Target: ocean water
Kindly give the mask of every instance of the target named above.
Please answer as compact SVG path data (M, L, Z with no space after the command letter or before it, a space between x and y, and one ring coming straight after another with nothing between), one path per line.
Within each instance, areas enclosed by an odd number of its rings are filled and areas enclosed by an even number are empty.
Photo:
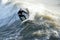
M36 0L38 1L34 0L5 0L7 1L3 0L0 0L0 40L60 40L60 7L59 3L60 5L60 0ZM24 10L27 9L29 10L29 15L24 15L28 18L23 20L25 21L22 21L19 19L18 12L20 8Z

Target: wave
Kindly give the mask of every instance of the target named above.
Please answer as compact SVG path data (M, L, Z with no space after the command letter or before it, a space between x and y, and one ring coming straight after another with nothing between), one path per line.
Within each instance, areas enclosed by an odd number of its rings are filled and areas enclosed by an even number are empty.
M46 8L45 7L43 4L33 4L33 3L27 1L25 2L21 0L21 2L20 1L16 1L17 0L11 1L12 2L6 3L6 4L4 3L7 7L10 3L13 3L13 5L16 5L18 7L18 10L19 8L26 9L27 8L29 10L29 18L26 19L27 20L22 21L16 17L16 20L13 20L13 19L15 19L13 16L13 15L16 16L15 14L12 15L10 17L8 16L7 21L9 17L11 19L12 18L12 21L10 20L10 23L7 23L6 25L3 25L2 27L0 27L0 40L60 40L60 25L59 25L60 23L59 22L60 22L60 18L59 17L60 15L58 17L58 13L54 13ZM17 11L13 11L13 13L17 12ZM15 10L15 8L12 9L12 10ZM2 19L4 21L4 19ZM3 4L2 4L3 5ZM13 18L12 18L13 17ZM13 22L14 21L14 22ZM8 25L8 26L7 25Z

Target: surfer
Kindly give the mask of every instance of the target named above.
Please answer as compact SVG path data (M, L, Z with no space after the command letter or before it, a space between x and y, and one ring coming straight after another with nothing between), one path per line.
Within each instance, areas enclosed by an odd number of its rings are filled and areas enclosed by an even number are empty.
M18 11L19 18L23 21L22 17L24 17L26 20L26 16L22 14L25 13L29 15L29 13L28 8L27 10L26 8L27 12L21 9Z

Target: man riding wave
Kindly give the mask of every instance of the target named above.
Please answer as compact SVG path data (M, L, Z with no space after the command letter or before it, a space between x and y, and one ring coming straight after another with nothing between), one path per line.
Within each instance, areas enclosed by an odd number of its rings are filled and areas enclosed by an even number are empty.
M22 14L24 13L28 15L29 15L29 12L27 8L26 11L25 11L21 9L18 11L19 18L23 21L22 16L25 20L26 18L27 20L26 15Z

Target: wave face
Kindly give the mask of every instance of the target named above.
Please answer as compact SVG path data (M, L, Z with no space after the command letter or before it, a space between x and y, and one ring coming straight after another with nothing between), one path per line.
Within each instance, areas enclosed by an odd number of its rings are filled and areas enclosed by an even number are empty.
M13 1L12 0L11 1L10 0L9 1L7 0L4 2L4 0L2 1L2 0L0 1L0 10L1 12L0 13L1 16L0 16L0 40L60 40L60 14L59 13L55 13L55 12L49 10L43 4L36 4L36 0L35 3L33 3L34 1L31 1L29 0L29 1L18 0L18 1L14 0ZM29 10L29 18L27 17L27 19L23 21L20 20L17 14L17 12L18 12L19 8L26 9L27 8ZM8 9L8 12L7 12L7 9ZM1 14L4 13L4 15ZM5 12L5 13L4 12ZM12 12L12 13L11 12ZM9 14L8 13L9 13ZM8 15L7 15L8 14ZM27 15L26 15L27 16ZM4 16L4 17L3 17Z

